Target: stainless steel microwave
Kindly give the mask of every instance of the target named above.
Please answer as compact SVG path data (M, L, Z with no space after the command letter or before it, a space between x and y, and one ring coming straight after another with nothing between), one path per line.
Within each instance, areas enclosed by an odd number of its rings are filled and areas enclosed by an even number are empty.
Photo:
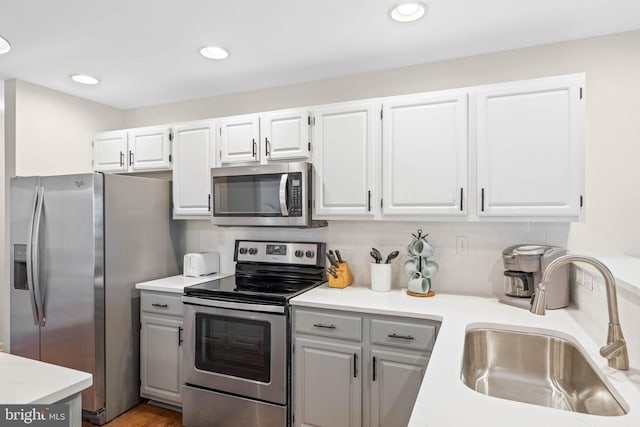
M326 222L311 221L312 191L312 164L304 162L249 166L212 168L212 223L223 226L268 226L291 227L310 227L325 226Z

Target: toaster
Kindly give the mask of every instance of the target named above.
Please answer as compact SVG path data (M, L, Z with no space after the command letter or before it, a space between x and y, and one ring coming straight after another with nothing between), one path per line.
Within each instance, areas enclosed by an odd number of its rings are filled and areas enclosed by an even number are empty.
M189 277L197 277L220 272L219 271L220 261L219 252L204 252L202 253L189 253L184 255L183 270L183 275Z

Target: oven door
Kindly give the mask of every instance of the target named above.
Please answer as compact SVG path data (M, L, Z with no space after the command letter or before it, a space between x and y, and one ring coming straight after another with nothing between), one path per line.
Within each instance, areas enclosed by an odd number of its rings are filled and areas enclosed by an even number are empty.
M184 303L184 345L183 374L185 383L252 398L286 405L287 363L286 339L287 331L286 318L284 314L261 313ZM207 304L216 304L211 300L205 300Z
M213 223L219 225L280 226L308 226L310 221L308 201L309 195L310 163L282 163L278 164L249 167L228 167L212 169L212 213Z

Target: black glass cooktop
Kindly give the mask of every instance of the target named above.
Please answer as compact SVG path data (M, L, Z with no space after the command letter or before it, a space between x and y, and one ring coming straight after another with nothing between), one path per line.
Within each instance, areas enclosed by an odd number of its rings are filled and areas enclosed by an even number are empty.
M183 288L186 296L223 300L251 302L262 303L266 302L284 304L291 298L321 284L323 280L305 280L289 278L262 278L261 279L232 276L206 282Z

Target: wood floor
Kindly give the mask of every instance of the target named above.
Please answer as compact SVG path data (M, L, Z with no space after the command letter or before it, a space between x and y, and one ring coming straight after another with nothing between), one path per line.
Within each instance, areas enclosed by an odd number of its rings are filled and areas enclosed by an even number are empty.
M104 425L110 427L182 427L182 413L144 403L142 403L121 415ZM82 427L96 427L92 424L83 420Z

